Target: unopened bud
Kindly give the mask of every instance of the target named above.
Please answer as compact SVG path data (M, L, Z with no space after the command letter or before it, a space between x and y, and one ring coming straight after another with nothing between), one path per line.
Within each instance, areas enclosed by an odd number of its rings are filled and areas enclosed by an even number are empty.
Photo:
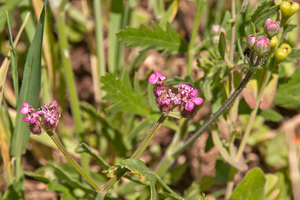
M271 38L279 32L280 28L280 27L279 23L270 18L269 18L265 21L264 28L264 32L267 34L268 38Z
M253 49L256 40L255 36L252 34L253 35L249 35L247 40L247 44L250 49L253 50L254 48Z
M210 32L211 36L216 36L220 34L221 30L221 28L219 24L213 24L211 27L211 28Z
M267 38L263 36L261 36L257 38L256 39L254 46L254 50L259 54L257 55L263 55L268 52L269 52L270 48L270 40Z
M278 38L275 34L275 36L273 36L270 43L271 49L273 49L277 46L278 42Z

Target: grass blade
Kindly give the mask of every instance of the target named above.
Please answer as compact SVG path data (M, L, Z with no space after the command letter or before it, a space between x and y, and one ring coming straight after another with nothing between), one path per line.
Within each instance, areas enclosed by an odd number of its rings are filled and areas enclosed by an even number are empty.
M37 25L36 33L28 51L23 77L23 81L20 92L20 96L17 105L17 112L21 109L23 102L27 102L35 108L38 108L40 89L41 91L41 66L42 52L43 38L45 17L47 2L47 0L45 0L45 5L41 14L40 19ZM16 157L16 177L17 179L21 177L21 155L25 152L28 141L30 136L30 132L26 124L23 120L23 115L19 112L18 112L16 120L17 125L14 130L12 138L11 154Z

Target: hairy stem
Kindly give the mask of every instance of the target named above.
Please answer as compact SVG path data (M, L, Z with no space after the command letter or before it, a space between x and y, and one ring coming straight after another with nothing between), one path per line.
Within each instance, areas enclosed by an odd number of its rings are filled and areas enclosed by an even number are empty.
M52 131L47 131L47 133L59 149L64 155L68 160L74 167L88 182L99 194L100 188L96 182L82 169L78 163L74 160L70 154L62 144L59 139L57 135Z
M245 77L233 94L229 97L216 113L202 125L202 127L196 131L196 133L187 140L186 141L181 143L181 145L171 154L176 156L178 155L188 148L189 146L193 144L198 137L209 127L211 123L215 121L225 110L229 108L234 101L235 99L242 91L247 84L251 77L253 73L251 69L247 72L247 73Z

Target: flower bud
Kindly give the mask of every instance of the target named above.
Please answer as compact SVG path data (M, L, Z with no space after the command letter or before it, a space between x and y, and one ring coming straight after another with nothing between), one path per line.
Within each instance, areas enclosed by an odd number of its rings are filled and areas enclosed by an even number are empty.
M282 17L286 19L287 19L294 14L299 10L299 4L296 2L289 2L283 1L280 5L280 9L282 13Z
M280 27L279 23L270 18L269 18L265 21L264 28L264 32L267 34L268 38L271 38L279 32L280 28Z
M220 34L221 30L221 28L219 24L213 24L211 27L211 28L210 32L211 36L215 36Z
M250 49L253 50L254 45L255 43L255 39L256 41L255 35L251 34L253 35L249 35L247 40L247 44Z
M259 54L257 55L263 55L268 52L269 52L270 48L270 40L267 38L263 36L261 36L257 38L256 39L254 46L254 50Z
M275 62L278 63L279 63L285 60L291 51L291 47L288 44L284 43L276 50L275 55Z
M214 45L218 45L219 43L220 36L218 35L211 37L212 44Z
M270 43L271 49L273 49L277 46L278 42L278 38L275 34L275 36L273 36Z

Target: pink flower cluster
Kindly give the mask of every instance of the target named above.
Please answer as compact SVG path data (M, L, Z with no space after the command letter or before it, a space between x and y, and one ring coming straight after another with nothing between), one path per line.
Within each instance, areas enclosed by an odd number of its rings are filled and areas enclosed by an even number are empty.
M29 127L32 133L39 135L40 135L43 129L46 131L51 130L52 130L56 127L60 117L60 113L58 109L57 110L58 103L54 99L51 103L47 104L46 104L38 110L37 111L30 105L26 102L23 102L23 106L20 110L21 113L26 115L24 118L24 122L30 122Z
M156 71L149 76L149 83L153 84L154 86L153 90L155 97L157 106L158 106L161 112L166 114L173 110L174 108L178 106L182 116L184 117L188 117L195 112L195 104L199 105L203 103L203 99L199 97L197 97L199 91L192 86L188 84L182 84L178 85L178 89L177 92L173 93L171 89L167 90L164 84L164 80L167 78L161 73Z

